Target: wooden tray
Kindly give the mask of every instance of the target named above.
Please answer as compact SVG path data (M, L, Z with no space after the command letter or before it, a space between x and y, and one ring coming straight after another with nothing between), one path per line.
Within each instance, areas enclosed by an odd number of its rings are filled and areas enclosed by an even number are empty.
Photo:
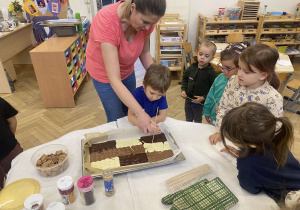
M170 161L163 161L155 162L140 164L138 166L132 165L128 166L124 166L113 169L112 169L114 172L114 174L120 174L135 171L151 168L161 166L170 164L175 163L179 161L182 161L186 159L182 152L180 152L175 158ZM94 173L92 173L86 169L83 165L84 165L84 145L88 142L84 139L82 139L81 142L81 148L82 168L82 176L90 175L94 178L102 178L102 174ZM168 137L166 136L167 140L169 136L170 138L176 146L180 149L177 144L175 140L170 132L168 132Z

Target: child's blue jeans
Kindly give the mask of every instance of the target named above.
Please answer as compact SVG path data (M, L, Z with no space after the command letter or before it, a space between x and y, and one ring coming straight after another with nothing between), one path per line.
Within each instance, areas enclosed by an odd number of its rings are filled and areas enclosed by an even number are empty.
M115 121L120 118L127 116L128 110L127 106L124 104L122 102L116 94L109 83L103 83L96 80L92 78L93 83L96 90L99 96L105 111L107 119L107 122ZM135 73L133 72L130 76L123 80L122 81L122 82L131 93L136 87L136 82Z

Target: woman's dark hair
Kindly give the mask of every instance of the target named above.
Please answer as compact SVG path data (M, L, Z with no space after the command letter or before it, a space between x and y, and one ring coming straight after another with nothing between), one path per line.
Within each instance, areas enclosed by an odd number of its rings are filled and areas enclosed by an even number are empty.
M136 6L136 11L139 12L144 15L155 15L159 17L160 17L164 16L166 8L166 0L126 0L125 3L125 16L128 20L129 19L131 12L131 5L133 2Z
M261 104L254 102L247 102L241 106L234 108L227 113L223 119L220 130L222 140L224 145L228 150L225 140L226 137L232 142L240 145L245 151L239 156L242 158L246 157L250 152L251 146L255 146L256 153L261 153L265 154L266 146L269 147L271 152L279 165L283 166L287 159L290 148L293 142L293 128L291 122L287 118L283 117L276 118L266 107Z
M270 84L273 87L277 90L278 89L280 85L280 81L276 73L275 74L275 69L276 63L279 57L279 55L277 51L267 45L258 43L253 45L249 47L241 53L240 60L246 64L247 64L249 70L253 72L250 65L251 65L258 69L262 72L268 73L267 80Z
M230 43L222 52L221 50L220 57L220 61L222 62L224 60L233 60L236 67L237 65L238 67L238 63L240 55L246 48L247 47L240 43Z

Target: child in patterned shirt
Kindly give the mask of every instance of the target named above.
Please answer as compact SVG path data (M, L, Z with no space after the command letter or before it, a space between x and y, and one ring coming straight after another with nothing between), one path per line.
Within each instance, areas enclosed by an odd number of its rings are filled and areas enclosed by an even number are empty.
M219 111L216 120L216 133L208 137L210 142L213 145L220 141L220 135L219 131L224 115L233 108L240 106L245 103L252 101L262 104L269 109L275 117L281 117L283 113L283 99L281 95L277 90L281 82L275 72L275 66L279 56L278 52L265 44L255 44L242 52L239 59L239 67L238 74L230 78L220 101Z

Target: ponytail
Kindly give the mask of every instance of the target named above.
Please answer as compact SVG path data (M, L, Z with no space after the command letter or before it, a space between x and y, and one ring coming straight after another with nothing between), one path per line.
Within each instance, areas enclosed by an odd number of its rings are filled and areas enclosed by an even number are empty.
M270 148L272 153L278 164L279 165L283 166L284 165L286 161L292 144L294 140L293 135L293 128L291 123L288 119L284 117L279 117L281 118L276 118L276 124L278 125L280 124L281 126L275 133L273 140L271 142Z
M273 72L269 75L267 79L268 79L269 84L275 89L278 90L280 86L280 80L276 73L274 72L276 71Z

